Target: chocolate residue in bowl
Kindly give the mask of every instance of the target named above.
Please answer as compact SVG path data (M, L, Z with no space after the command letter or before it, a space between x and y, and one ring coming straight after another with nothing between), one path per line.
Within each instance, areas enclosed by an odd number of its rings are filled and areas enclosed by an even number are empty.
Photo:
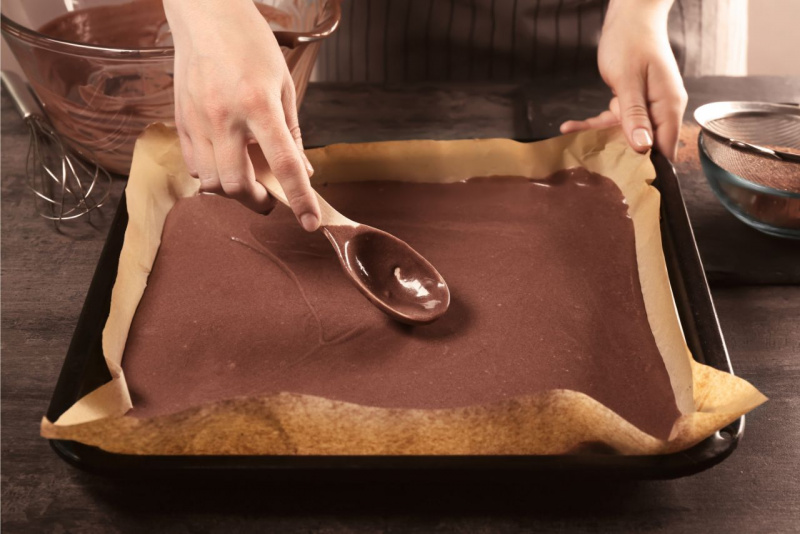
M168 215L159 252L132 324L122 364L135 406L130 415L142 417L175 412L199 404L239 396L294 392L378 407L436 409L487 404L553 389L572 389L595 398L644 431L665 439L679 414L666 369L649 325L639 281L633 229L621 191L610 179L574 168L541 180L495 178L448 184L365 182L327 185L323 194L349 217L384 229L409 243L435 265L448 282L453 297L449 312L432 325L413 327L397 324L363 299L341 273L335 253L322 235L304 233L288 209L278 206L268 218L252 213L235 202L207 194L180 200Z
M113 48L130 49L134 50L142 48L171 46L172 43L162 0L134 0L130 2L87 7L68 12L48 22L39 28L39 32L50 37L77 43ZM282 28L290 28L293 20L291 15L273 6L257 3L256 7L267 20Z
M112 48L134 49L172 45L171 41L163 42L169 35L166 17L161 0L135 0L130 2L89 7L67 12L41 26L38 31L47 36L72 42Z

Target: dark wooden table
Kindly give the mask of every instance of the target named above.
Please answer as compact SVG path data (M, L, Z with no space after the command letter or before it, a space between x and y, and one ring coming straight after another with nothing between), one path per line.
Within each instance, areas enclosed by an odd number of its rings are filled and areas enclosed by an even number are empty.
M687 125L677 168L736 373L758 386L772 400L747 417L747 432L737 451L720 465L693 477L669 481L626 483L532 480L524 486L502 487L442 482L422 488L408 485L332 488L260 484L252 487L232 480L221 484L145 484L104 479L75 470L58 458L38 434L39 421L46 409L116 203L125 183L119 179L114 186L114 203L90 226L78 223L59 233L35 215L23 176L28 134L6 95L2 97L2 524L4 532L178 532L323 532L356 531L515 532L521 530L676 532L800 532L800 244L761 235L733 219L714 198L700 172L695 147L697 127ZM561 119L596 113L608 100L607 90L595 83L548 79L528 86L480 85L435 85L394 87L311 85L301 115L307 145L406 138L543 137L555 134ZM728 99L800 100L800 79L762 78L706 78L687 81L691 109L706 101Z

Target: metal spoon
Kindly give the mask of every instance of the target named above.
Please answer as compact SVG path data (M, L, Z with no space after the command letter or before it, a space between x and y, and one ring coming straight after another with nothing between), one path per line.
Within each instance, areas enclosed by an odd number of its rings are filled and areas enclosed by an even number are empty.
M351 220L340 213L316 192L321 211L320 228L335 249L342 268L363 295L379 309L394 319L407 324L425 324L433 322L447 311L450 301L450 293L445 281L433 265L406 243L386 232ZM288 206L289 202L280 184L271 172L260 150L252 149L250 153L258 181L279 201Z

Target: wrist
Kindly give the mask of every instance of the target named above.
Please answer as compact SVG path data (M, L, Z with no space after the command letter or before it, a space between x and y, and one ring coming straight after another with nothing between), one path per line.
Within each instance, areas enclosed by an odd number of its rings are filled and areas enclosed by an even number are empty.
M631 24L653 28L662 28L666 29L669 12L675 0L610 0L604 23L604 27L614 24L619 21L625 21L624 24Z
M209 31L213 31L226 21L235 24L244 17L261 17L252 0L162 0L167 20L174 37L177 39L195 34L201 35Z

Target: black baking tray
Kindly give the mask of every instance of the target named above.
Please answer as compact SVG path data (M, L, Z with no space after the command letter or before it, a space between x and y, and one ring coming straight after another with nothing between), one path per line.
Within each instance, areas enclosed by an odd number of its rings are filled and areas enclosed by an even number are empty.
M363 476L371 480L406 478L485 478L509 481L545 476L638 479L674 478L699 472L721 462L735 449L744 432L744 416L688 450L673 454L650 456L625 456L599 452L593 454L534 456L517 455L429 456L166 456L115 454L73 441L51 440L53 449L69 463L85 470L106 475L127 477L224 476L287 478L295 480L353 480ZM688 346L696 360L719 370L733 373L674 168L665 157L653 152L652 158L657 174L654 185L661 193L661 226L663 246L673 294ZM102 354L101 336L108 313L127 221L126 199L123 195L103 249L47 412L48 419L54 421L79 398L111 379Z

